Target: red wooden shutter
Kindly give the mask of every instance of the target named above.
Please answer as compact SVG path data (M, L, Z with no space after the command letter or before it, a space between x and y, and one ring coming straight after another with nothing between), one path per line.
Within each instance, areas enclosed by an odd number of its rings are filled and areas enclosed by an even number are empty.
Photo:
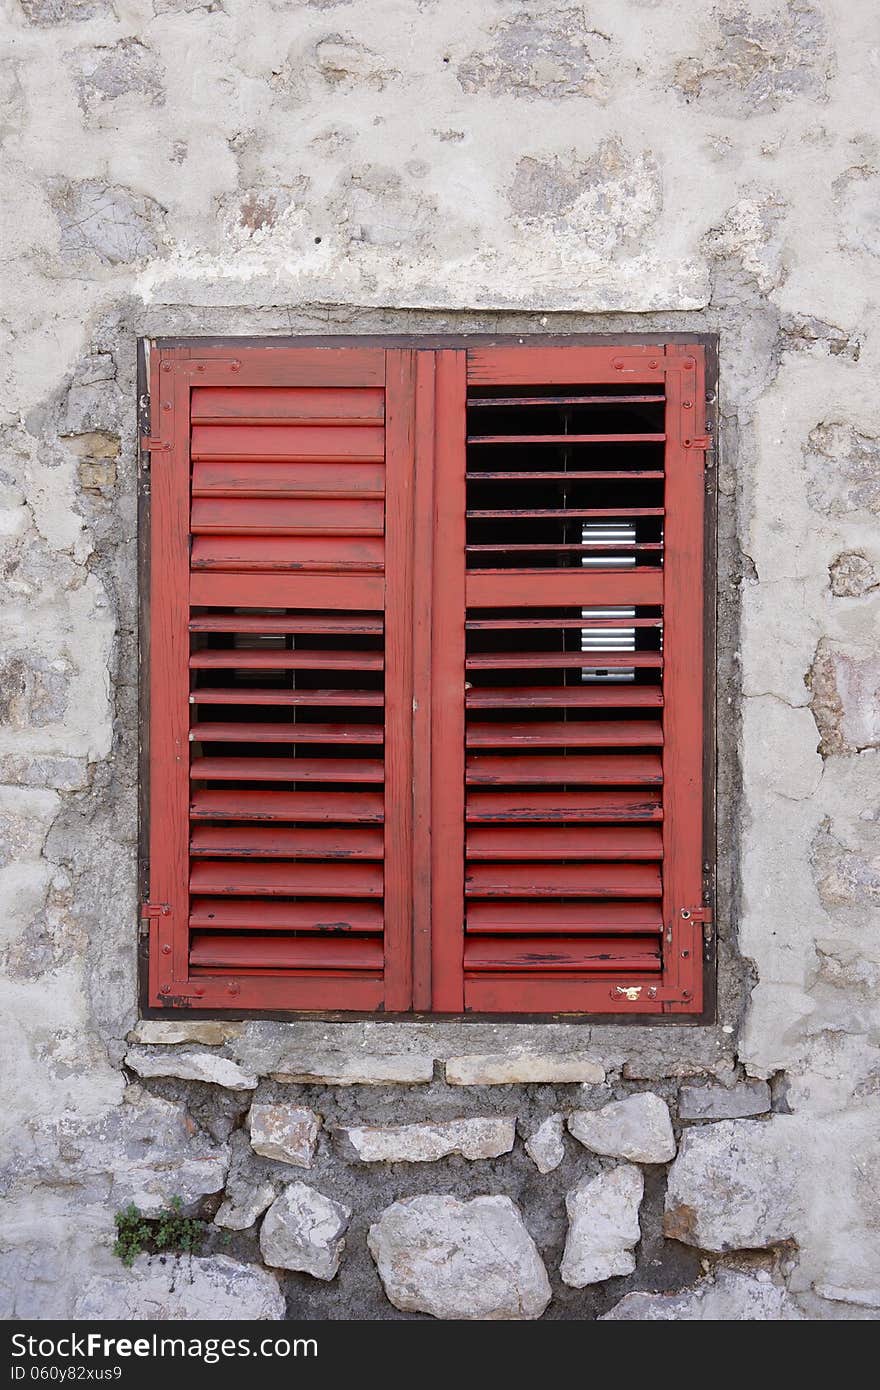
M163 348L153 353L150 675L150 1003L171 1008L478 1013L698 1013L702 1006L703 351L695 346L407 350L373 348Z
M434 763L446 780L434 793L435 892L433 902L433 1006L436 1010L514 1013L699 1012L702 1006L703 478L703 361L700 349L622 345L616 348L476 348L467 354L467 451L448 461L443 484L448 504L435 536ZM437 691L461 684L446 710Z
M372 349L269 349L162 349L152 365L152 528L151 659L151 1003L181 1006L274 1009L406 1010L410 1002L411 645L411 539L413 354Z

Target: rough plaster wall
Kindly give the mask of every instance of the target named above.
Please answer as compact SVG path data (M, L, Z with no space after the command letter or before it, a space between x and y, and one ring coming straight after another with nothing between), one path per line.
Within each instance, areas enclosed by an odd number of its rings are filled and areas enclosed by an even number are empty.
M5 1105L2 1114L7 1208L0 1222L8 1305L24 1315L67 1315L83 1272L111 1272L112 1214L131 1191L173 1196L192 1161L202 1193L245 1106L202 1084L150 1081L126 1091L125 1038L135 1019L136 802L135 349L136 335L240 333L720 331L723 447L720 460L721 1013L718 1027L666 1030L519 1026L515 1042L540 1052L589 1049L618 1088L692 1072L776 1078L772 1134L804 1178L793 1244L784 1245L783 1270L808 1317L857 1317L880 1302L878 978L880 685L875 642L880 589L880 414L876 394L880 133L872 122L880 37L871 0L747 0L741 3L389 0L3 0L0 124L4 168L2 300L0 790ZM391 1025L252 1025L248 1049L447 1055L508 1051L512 1029L493 1024ZM566 1088L468 1089L466 1103L439 1081L430 1089L331 1091L322 1108L357 1107L391 1121L496 1110L528 1116L573 1104ZM416 1191L506 1192L525 1160L519 1151L490 1165L456 1160L361 1179L361 1210ZM394 1316L355 1237L340 1291L295 1275L291 1303L321 1316ZM549 1262L560 1240L565 1167L515 1189ZM655 1219L635 1288L677 1287L696 1273L687 1245L659 1239ZM162 1095L195 1113L143 1182L145 1134L175 1129ZM594 1303L563 1290L550 1316L593 1316ZM213 1138L196 1155L187 1151L186 1125ZM729 946L737 935L748 970L737 970Z

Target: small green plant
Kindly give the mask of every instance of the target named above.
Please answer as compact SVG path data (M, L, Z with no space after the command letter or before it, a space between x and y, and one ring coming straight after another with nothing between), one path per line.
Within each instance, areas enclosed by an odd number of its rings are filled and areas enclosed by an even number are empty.
M137 1207L131 1202L127 1207L117 1212L114 1218L117 1232L117 1237L112 1250L122 1261L125 1266L130 1266L138 1255L147 1249L151 1235L151 1227Z
M176 1196L171 1199L170 1209L153 1217L146 1216L132 1203L117 1213L114 1218L117 1234L113 1249L124 1265L130 1266L138 1254L168 1251L193 1254L200 1248L206 1233L205 1223L195 1218L183 1216L182 1199Z

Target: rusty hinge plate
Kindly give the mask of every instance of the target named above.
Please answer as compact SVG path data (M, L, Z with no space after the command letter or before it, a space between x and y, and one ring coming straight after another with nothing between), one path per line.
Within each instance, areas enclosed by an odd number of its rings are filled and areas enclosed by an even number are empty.
M619 985L611 989L610 994L613 1000L625 1000L635 1005L658 1002L675 1002L684 1003L692 999L693 995L691 991L656 985L623 986Z
M147 919L159 918L160 917L170 915L171 911L171 904L163 903L158 903L144 902L141 906L141 917Z

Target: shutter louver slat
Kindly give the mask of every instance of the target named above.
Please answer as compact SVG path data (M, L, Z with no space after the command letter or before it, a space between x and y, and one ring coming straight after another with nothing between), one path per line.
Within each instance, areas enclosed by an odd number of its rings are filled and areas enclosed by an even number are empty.
M544 786L556 783L569 785L658 784L662 781L662 765L658 755L610 754L606 756L586 755L579 752L574 756L536 756L527 754L517 758L497 756L474 756L467 759L467 785L503 785Z
M200 425L194 422L192 437L192 458L195 462L211 459L234 460L267 459L306 462L314 460L348 462L353 460L380 461L384 458L384 436L382 427L377 425L370 428L343 426L324 427L294 423L287 425L242 425L231 421L219 426Z
M470 721L468 726L466 739L468 747L494 747L500 744L509 747L599 747L611 745L622 746L662 745L662 726L653 720L629 721L621 719L612 723L583 720L570 722L560 721L555 722L507 723L502 727L497 724Z
M230 687L200 688L197 701L192 695L189 702L204 705L259 705L312 707L327 709L339 706L381 708L385 702L382 692L376 691L330 689L308 690L274 689L238 689Z
M378 823L383 822L383 795L379 792L302 791L290 792L271 790L244 790L226 791L210 789L193 791L190 800L190 820L256 820L301 822Z
M195 932L189 957L197 973L200 969L250 971L267 970L314 971L335 970L380 972L383 964L383 952L381 944L366 937L337 938L305 937L211 935Z
M249 856L260 858L306 859L382 859L384 845L381 831L354 829L292 829L249 826L194 826L190 844L191 856L202 857L222 855L226 857Z
M496 900L474 901L468 905L467 930L469 934L525 934L548 933L561 935L600 934L652 934L659 937L662 929L662 915L660 904L655 900L645 901L608 899L600 901L502 901Z
M613 853L620 859L632 860L645 859L654 860L662 857L662 835L658 826L590 827L585 829L566 825L555 825L550 829L541 824L533 826L469 828L466 837L468 859L472 862L484 860L607 860Z
M380 388L348 386L336 388L324 385L315 388L275 386L270 392L263 387L235 387L225 386L221 389L201 388L194 393L191 414L193 424L224 423L239 426L253 422L278 424L290 422L296 426L320 424L334 428L363 424L380 427L384 419L384 391Z
M627 862L569 863L526 862L470 863L465 880L466 897L513 897L520 898L543 897L566 898L645 897L661 895L660 869L648 864Z
M305 536L301 537L251 534L195 536L192 543L192 564L194 569L230 571L246 570L263 571L283 570L325 572L383 572L384 548L381 540L332 536Z
M383 782L385 765L379 760L350 760L334 758L293 758L285 757L241 756L237 757L197 757L192 759L191 774L194 780L203 781L264 782L377 783Z
M236 897L193 897L189 920L191 928L206 931L222 931L239 932L252 930L261 932L328 933L362 932L380 934L383 929L382 905L365 900L352 901L299 899L295 902L279 902L271 899Z
M501 433L496 435L469 435L466 442L470 445L502 445L507 446L524 444L543 446L558 444L568 445L575 444L630 444L650 442L661 442L665 440L665 434L634 433L612 434L567 432L556 434L551 431L532 434ZM573 402L582 407L584 402L582 398Z
M193 724L190 731L190 741L200 741L204 738L215 742L301 744L379 744L383 742L383 730L381 725L367 724L301 724L295 728L288 723L261 723L240 722L218 723Z
M251 495L243 498L208 498L194 497L192 507L192 531L194 535L275 535L306 536L316 534L321 536L348 535L381 536L383 532L383 510L381 501L331 498L315 499L262 498Z
M533 821L543 823L583 822L658 821L663 817L661 797L648 791L625 790L610 792L583 790L575 792L562 790L553 792L469 792L466 799L466 817L469 822L514 822Z
M570 687L527 687L517 686L493 688L481 687L466 691L466 705L470 709L511 708L564 708L571 709L627 707L656 708L662 705L663 699L659 689L648 687L600 687L577 689Z
M562 971L569 972L618 971L623 969L660 971L661 963L659 948L656 942L639 938L597 937L579 939L570 937L536 936L531 938L517 937L503 944L496 938L469 940L465 943L464 964L466 971Z
M220 894L270 895L275 896L379 897L382 893L382 867L349 863L282 863L232 859L197 861L191 863L190 886L194 893L215 895Z
M245 648L227 648L194 652L190 659L191 669L240 670L244 669L291 670L308 668L318 670L380 670L383 664L382 653L372 651L352 652L343 650L329 651L314 651L309 649L273 650L249 650Z
M379 500L383 498L384 477L382 467L377 464L334 464L332 481L328 476L326 460L317 462L203 461L193 464L193 497L198 498L277 498L355 500Z

